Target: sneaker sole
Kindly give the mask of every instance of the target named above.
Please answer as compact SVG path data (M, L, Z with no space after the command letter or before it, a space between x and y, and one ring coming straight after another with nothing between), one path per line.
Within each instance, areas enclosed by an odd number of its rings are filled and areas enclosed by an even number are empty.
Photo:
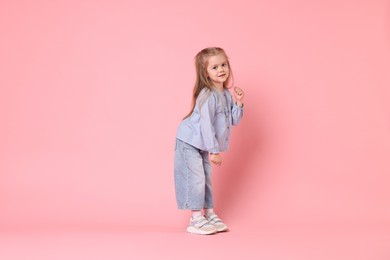
M187 232L194 234L205 235L209 235L214 234L218 232L215 228L215 230L207 231L197 229L193 227L187 227Z

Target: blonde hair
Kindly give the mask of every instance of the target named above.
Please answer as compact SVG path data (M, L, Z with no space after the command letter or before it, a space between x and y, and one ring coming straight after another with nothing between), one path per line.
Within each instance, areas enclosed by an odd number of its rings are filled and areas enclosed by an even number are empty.
M202 50L195 56L196 79L193 91L191 107L190 111L184 118L184 119L190 116L194 110L196 103L196 101L201 91L205 88L210 91L214 88L212 82L208 76L207 69L209 57L222 54L226 58L228 65L230 71L228 80L223 83L223 88L228 88L228 82L232 81L232 86L234 80L231 68L228 57L223 49L219 47L210 47Z

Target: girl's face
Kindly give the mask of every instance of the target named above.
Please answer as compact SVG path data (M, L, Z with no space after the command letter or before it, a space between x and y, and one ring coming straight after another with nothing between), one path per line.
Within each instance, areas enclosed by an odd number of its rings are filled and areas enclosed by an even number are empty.
M225 56L221 54L216 55L212 56L208 59L207 66L207 73L209 78L210 78L214 85L216 87L219 89L223 89L223 83L228 79L229 75L229 68L227 60Z

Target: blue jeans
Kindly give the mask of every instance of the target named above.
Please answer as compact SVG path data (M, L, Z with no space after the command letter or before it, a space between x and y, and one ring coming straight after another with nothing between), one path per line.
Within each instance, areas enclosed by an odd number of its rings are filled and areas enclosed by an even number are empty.
M174 161L174 172L175 188L177 205L179 209L198 210L205 208L213 208L213 199L211 177L211 165L209 159L209 153L198 149L176 138Z

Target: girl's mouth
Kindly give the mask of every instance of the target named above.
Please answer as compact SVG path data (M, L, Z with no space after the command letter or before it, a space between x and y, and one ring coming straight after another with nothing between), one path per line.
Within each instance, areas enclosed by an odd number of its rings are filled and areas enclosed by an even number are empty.
M217 77L223 77L227 74L222 74Z

